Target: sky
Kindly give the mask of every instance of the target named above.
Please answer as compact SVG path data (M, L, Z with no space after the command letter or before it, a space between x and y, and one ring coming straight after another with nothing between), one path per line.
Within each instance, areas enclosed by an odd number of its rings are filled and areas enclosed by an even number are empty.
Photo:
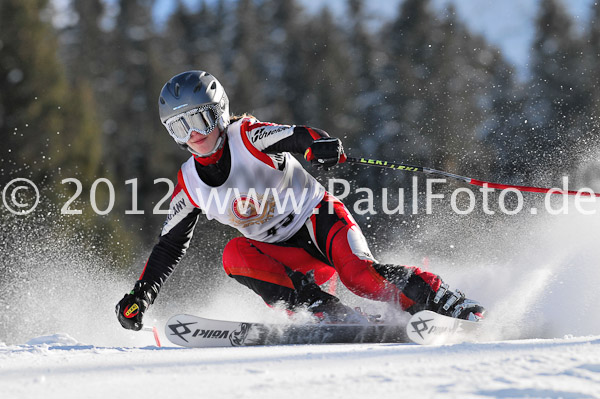
M534 38L534 23L541 0L433 0L434 7L440 11L450 4L454 5L459 16L473 32L482 35L491 43L501 48L507 60L517 67L517 71L521 77L526 77L531 44ZM370 0L365 2L374 24L391 19L396 16L401 0ZM576 26L583 27L588 21L589 11L594 0L562 0L567 9L575 19ZM338 13L344 13L346 0L301 0L306 10L310 12L316 12L325 6ZM155 12L155 17L159 20L169 13L173 6L175 0L159 0ZM200 0L184 0L189 5L199 4Z

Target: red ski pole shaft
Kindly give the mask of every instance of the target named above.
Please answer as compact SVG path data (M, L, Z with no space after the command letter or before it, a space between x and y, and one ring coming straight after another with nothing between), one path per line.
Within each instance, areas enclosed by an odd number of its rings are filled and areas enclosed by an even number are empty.
M161 345L159 336L157 328L154 326L150 327L148 326L144 326L143 328L142 326L142 331L152 332L156 343L157 347L161 347Z
M562 190L557 188L547 188L528 186L504 184L494 183L463 176L430 168L394 162L370 159L366 158L359 158L347 157L346 162L347 163L378 167L395 170L413 172L418 172L450 178L477 186L495 189L513 189L524 192L548 193L555 194L572 195L593 196L600 197L600 193L595 193L587 191Z

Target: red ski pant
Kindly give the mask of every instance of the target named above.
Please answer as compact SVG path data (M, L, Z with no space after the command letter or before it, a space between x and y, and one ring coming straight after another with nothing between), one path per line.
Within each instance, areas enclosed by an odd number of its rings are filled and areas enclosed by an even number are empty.
M281 243L265 243L241 237L231 240L226 246L223 253L223 265L227 274L251 288L269 304L284 300L294 286L288 274L290 270L305 274L313 269L316 284L322 284L328 280L337 272L342 283L355 294L370 299L397 303L406 311L416 303L423 302L440 287L441 281L437 275L412 267L378 264L371 254L363 234L344 204L327 192L314 214L309 218L303 228L290 239Z

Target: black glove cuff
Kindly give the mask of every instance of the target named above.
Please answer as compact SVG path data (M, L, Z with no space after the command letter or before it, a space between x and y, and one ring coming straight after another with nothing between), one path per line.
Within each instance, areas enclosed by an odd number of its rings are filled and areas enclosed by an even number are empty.
M143 299L147 301L149 305L153 304L159 292L159 288L156 284L146 281L139 280L136 283L132 292L133 295L138 298Z

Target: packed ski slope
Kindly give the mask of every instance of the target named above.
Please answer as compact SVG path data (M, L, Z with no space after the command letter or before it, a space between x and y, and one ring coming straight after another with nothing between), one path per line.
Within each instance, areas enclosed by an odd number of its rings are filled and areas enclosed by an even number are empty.
M0 347L0 390L4 399L21 398L76 398L157 397L172 398L186 396L211 398L405 398L600 398L600 336L541 340L526 340L484 343L471 343L434 347L395 344L383 345L337 345L203 349L102 347L79 343L64 334L40 338L28 345Z
M71 282L66 275L53 275L64 284L64 296L52 293L45 308L33 291L24 294L30 301L21 302L23 314L8 325L18 341L0 345L0 398L33 398L179 397L185 395L212 398L250 397L271 398L362 398L366 397L463 398L600 398L600 325L597 297L600 273L589 259L599 259L598 249L593 246L594 235L574 235L583 225L568 221L559 229L550 230L536 243L545 249L531 256L518 253L522 260L518 267L506 265L503 272L470 286L462 271L444 270L445 275L491 305L490 328L483 342L429 347L405 344L316 345L207 349L171 348L162 331L166 317L177 309L200 313L208 317L219 317L274 320L279 317L243 288L233 285L223 286L223 294L205 309L193 309L190 305L174 304L162 315L156 309L147 321L160 327L163 348L156 347L151 333L123 331L116 323L112 306L125 288L96 276L89 282L80 274L78 283ZM86 298L90 286L108 287L101 298ZM477 275L493 274L489 267L475 268ZM557 238L569 248L551 245ZM50 335L35 335L42 331L49 331ZM43 310L33 316L32 309ZM52 272L44 270L46 279ZM368 308L375 304L361 303Z
M425 237L434 237L437 248L432 247L427 265L453 287L460 288L489 307L488 332L479 342L427 347L408 344L324 345L204 349L170 348L162 330L168 317L177 313L189 313L214 318L254 321L279 321L283 316L268 308L253 293L224 276L208 302L203 292L190 292L186 300L168 300L178 290L177 280L169 281L145 321L160 328L163 348L156 348L152 333L124 331L115 319L114 305L131 286L139 269L121 277L97 267L101 260L90 250L59 239L38 228L27 235L11 234L20 240L8 258L10 267L0 295L0 399L39 398L179 397L185 395L210 398L254 397L267 398L548 398L600 398L600 312L598 306L600 279L598 233L600 226L600 215L568 215L508 218L501 223L487 224L475 217L463 218L463 222L441 218L423 226ZM398 249L380 252L380 261L424 265L411 248L403 249L400 244L408 242L400 237ZM387 315L387 307L340 292L344 302ZM175 273L198 273L184 266Z

